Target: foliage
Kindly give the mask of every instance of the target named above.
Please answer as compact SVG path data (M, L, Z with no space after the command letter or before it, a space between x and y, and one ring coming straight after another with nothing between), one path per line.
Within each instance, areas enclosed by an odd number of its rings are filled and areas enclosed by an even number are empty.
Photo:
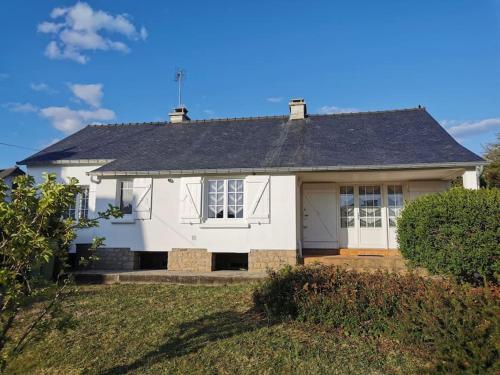
M75 197L79 192L78 181L73 178L66 184L57 183L55 174L48 174L42 183L37 185L31 176L19 176L14 179L15 189L10 193L7 187L0 179L0 355L0 371L9 356L20 352L36 331L37 325L50 316L49 311L53 310L58 300L62 298L67 280L61 281L59 289L54 293L53 300L49 302L25 333L20 336L17 343L13 343L7 348L8 331L11 330L22 301L32 294L37 280L37 270L54 258L61 261L64 269L68 246L76 237L76 229L96 227L101 219L106 219L113 216L117 217L121 215L117 208L110 206L107 211L98 213L98 217L91 219L81 219L76 222L71 218L63 219L69 208L75 201ZM93 240L93 249L101 245L104 239L98 237Z
M487 187L492 188L500 188L500 133L497 134L497 138L496 142L488 145L487 146L483 157L491 163L484 167L483 175L482 176L484 179Z
M450 281L425 278L410 274L404 275L378 273L372 274L349 271L329 266L288 268L271 273L269 279L257 288L253 295L255 307L267 316L271 322L296 320L314 323L339 329L344 333L371 337L378 336L391 337L420 352L430 353L432 362L428 370L433 373L498 373L498 356L500 337L498 288L473 288Z
M425 279L411 275L401 275L378 272L373 274L356 272L328 266L285 268L277 272L271 272L268 280L257 289L254 294L254 303L259 310L264 312L272 321L278 321L291 319L326 324L350 333L379 333L387 330L387 319L395 316L403 298L416 293L428 283Z
M413 346L400 344L382 337L343 336L321 326L295 322L269 325L265 319L253 311L251 295L255 284L246 284L217 286L157 284L130 284L78 286L78 290L63 301L62 308L73 317L71 324L62 324L66 329L52 330L50 334L31 344L7 368L7 373L27 374L248 374L413 374L428 362L427 353L415 351ZM36 303L22 311L21 320L26 324L37 309Z
M494 189L469 190L456 188L442 193L423 196L406 204L398 221L398 240L401 253L413 266L426 267L432 274L442 274L451 275L461 281L473 282L492 281L498 282L498 276L500 272L499 247L500 241L500 190Z
M458 285L453 283L433 282L405 301L397 318L397 324L392 324L395 336L408 345L417 345L432 352L434 356L434 365L431 372L451 374L466 373L474 374L483 373L499 374L500 368L500 363L498 359L500 348L500 327L499 323L500 307L498 301L498 288L482 288L472 289L464 285Z

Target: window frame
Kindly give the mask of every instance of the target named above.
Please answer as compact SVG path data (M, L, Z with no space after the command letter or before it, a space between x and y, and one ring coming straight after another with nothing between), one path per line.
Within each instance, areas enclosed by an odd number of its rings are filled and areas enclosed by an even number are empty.
M203 209L203 214L204 222L208 223L243 222L246 216L245 201L246 203L246 195L245 178L240 176L230 177L223 177L216 176L212 177L208 177L204 179L203 196L204 200ZM216 203L215 205L210 204L210 195L212 194L209 189L210 181L223 181L223 202L222 206L223 212L223 217L210 217L210 206L220 206ZM229 205L229 194L233 194L237 194L241 193L243 197L243 200L241 204ZM242 187L242 191L229 192L229 181L234 181L241 181ZM235 218L228 217L230 206L237 207L241 207L241 217L233 217ZM215 194L219 194L217 191Z
M405 184L396 182L392 183L388 183L386 187L386 193L387 201L386 205L387 213L387 225L388 229L395 229L397 226L397 220L400 215L403 208L405 204ZM397 186L401 187L401 194L400 192L402 203L401 201L401 206L390 206L389 191L389 187L393 187ZM390 214L391 209L397 210L397 214L395 216ZM391 226L391 219L393 219L395 224Z
M86 190L86 208L84 209L82 208L83 196L82 191L76 194L74 198L74 201L72 205L68 207L67 213L65 214L65 218L70 218L77 222L82 219L88 220L89 209L90 197L89 198L90 192L90 185L78 185L79 190ZM86 212L85 217L82 217L82 212Z
M134 215L133 196L133 178L124 178L122 179L116 179L116 183L115 206L120 208L122 196L122 191L121 187L123 182L130 182L132 185L131 189L132 193L132 209L130 214L125 214L120 218L113 218L111 222L115 224L130 224L135 223Z

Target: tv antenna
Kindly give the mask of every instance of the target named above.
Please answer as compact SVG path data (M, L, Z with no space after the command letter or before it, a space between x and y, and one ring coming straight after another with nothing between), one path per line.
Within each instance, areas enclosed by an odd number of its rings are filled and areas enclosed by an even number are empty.
M176 71L175 76L175 80L178 84L178 107L181 107L182 105L182 84L186 77L186 73L184 69L178 68Z

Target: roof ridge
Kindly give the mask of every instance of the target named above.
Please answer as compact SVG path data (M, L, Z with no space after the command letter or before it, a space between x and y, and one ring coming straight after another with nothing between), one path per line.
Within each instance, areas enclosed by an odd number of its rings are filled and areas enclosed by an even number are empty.
M287 115L269 115L267 116L258 116L238 117L216 118L193 120L182 123L174 123L167 121L137 122L112 123L108 124L90 124L86 126L93 127L116 126L132 126L155 125L164 125L169 124L180 125L216 122L224 122L250 120L256 120L277 119L282 118L284 119L290 117ZM311 114L307 117L335 116L365 114L376 113L385 113L420 110L425 110L425 106L418 106L420 107L385 110L366 111L350 112L346 112L326 114Z

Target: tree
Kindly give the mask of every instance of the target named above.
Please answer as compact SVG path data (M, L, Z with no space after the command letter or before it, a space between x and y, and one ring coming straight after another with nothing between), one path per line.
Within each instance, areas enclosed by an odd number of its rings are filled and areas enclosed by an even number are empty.
M494 188L500 188L500 133L496 134L497 139L496 142L487 145L484 154L484 158L490 162L490 164L484 167L483 176L487 187Z
M106 211L98 213L95 218L75 220L71 218L64 218L69 208L74 204L76 195L80 192L77 179L73 178L66 184L57 183L55 174L45 174L42 184L36 184L32 176L19 176L15 178L16 189L12 191L10 201L6 202L7 186L0 179L0 372L4 369L9 358L19 353L34 336L40 323L50 318L50 313L64 297L64 291L71 279L64 276L68 266L66 261L68 247L76 237L76 230L98 226L101 219L123 216L119 209L110 205ZM54 295L31 325L14 342L10 334L23 301L33 294L36 287L37 275L36 270L54 258L63 265L57 275ZM103 245L104 238L98 237L93 239L92 250Z

